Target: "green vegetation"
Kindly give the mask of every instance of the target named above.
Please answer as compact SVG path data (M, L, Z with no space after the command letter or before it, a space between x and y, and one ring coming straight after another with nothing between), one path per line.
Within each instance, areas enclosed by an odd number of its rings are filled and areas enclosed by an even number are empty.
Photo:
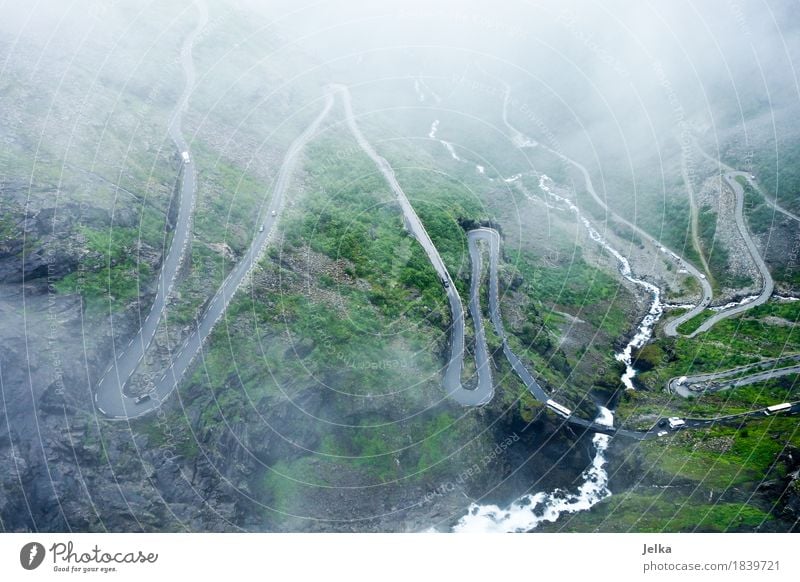
M365 294L366 303L378 308L388 317L396 317L411 310L416 317L429 317L431 313L443 320L446 316L444 298L440 282L421 247L403 228L402 214L392 195L369 159L359 153L345 159L327 156L333 151L344 151L342 142L322 140L309 144L309 174L325 180L306 195L302 211L287 212L284 238L286 245L300 250L305 244L313 251L342 262L342 276L367 280L371 289ZM442 221L441 213L430 212L426 217L432 222ZM346 292L347 288L337 287L337 291Z
M703 206L699 209L698 218L698 235L712 275L712 284L716 289L720 286L733 287L726 274L729 257L729 252L716 237L716 231L718 219L717 213L709 206Z
M647 347L647 359L658 365L640 374L639 380L653 389L660 389L670 377L724 370L759 361L763 358L773 358L800 351L800 332L795 324L800 320L800 306L796 303L783 303L771 301L739 315L720 321L709 330L692 339L684 338L662 338ZM762 320L767 317L777 317L787 321L790 325L769 325Z
M270 196L270 188L267 181L256 176L251 171L243 170L232 160L216 154L209 144L196 140L191 147L198 170L198 203L194 218L193 226L196 237L208 243L224 243L230 247L234 253L242 253L250 246L260 210L268 204Z
M715 311L709 309L705 309L694 317L681 324L677 329L678 333L685 335L691 334L695 331L706 321L715 315Z
M328 134L309 145L303 192L281 215L282 232L259 265L247 294L237 296L212 338L183 400L203 410L196 420L197 431L212 442L260 425L298 438L289 444L278 442L267 429L253 428L247 440L265 467L249 477L255 496L277 512L298 513L311 490L368 485L418 485L450 475L492 438L473 414L441 403L440 371L449 316L441 284L417 242L404 231L401 211L373 163L348 141ZM588 384L558 342L559 315L542 316L552 305L573 312L609 337L620 338L630 327L629 294L615 277L587 263L578 247L568 260L544 260L529 249L504 250L503 291L518 295L510 344L551 387L566 386L566 402L575 409L585 399ZM727 425L642 444L639 450L647 466L656 467L666 482L676 478L714 490L735 487L752 488L759 476L770 472L790 425L778 418L764 420L746 431ZM638 353L642 382L657 389L670 376L757 361L762 356L800 348L791 326L777 329L758 320L769 314L797 321L794 305L770 305L721 323L699 341L659 340ZM494 220L493 214L455 180L405 160L392 162L402 184L466 299L470 261L463 224ZM585 528L621 516L611 529L723 531L754 527L769 517L768 508L734 501L711 505L703 498L684 493L679 508L655 494L638 492L613 499L571 522ZM238 172L233 161L212 160L210 151L200 148L196 157L213 170L203 176L215 185L196 228L203 242L227 242L236 254L246 248L255 227L255 211L268 191L261 180ZM794 377L714 396L702 401L676 399L657 390L624 394L619 413L632 424L667 410L698 416L748 410L754 403L794 393ZM543 411L512 372L487 321L487 339L494 354L498 384L494 406L510 409L529 422ZM184 323L197 310L205 283L220 280L230 267L211 248L197 244L191 253L195 270L184 285L193 295L177 310L177 320ZM700 226L716 274L725 273L727 251L714 246L716 216L705 207ZM620 369L611 366L594 377L596 388L614 392ZM675 229L662 238L676 248L685 248L686 233L678 220L665 222ZM685 218L683 205L668 203L664 211ZM705 312L681 329L693 329L712 313ZM151 428L144 430L155 442L164 437ZM620 228L617 233L638 243L632 233ZM575 358L579 360L590 350L582 347ZM197 455L188 447L182 454Z
M638 490L605 501L593 511L570 519L564 529L575 530L597 527L604 531L739 531L765 526L775 521L771 503L758 487L766 481L783 478L788 473L781 456L787 446L800 447L800 435L795 418L778 414L773 416L737 417L716 423L707 429L684 430L668 437L637 444L637 463L650 468L647 481L674 485L668 498L659 494ZM795 353L800 349L800 336L795 325L800 318L800 307L792 303L769 302L736 317L724 320L694 340L662 338L639 351L636 362L642 383L651 389L623 393L618 406L617 415L626 427L650 428L657 418L674 415L691 418L714 418L748 412L778 403L800 399L800 375L792 374L766 381L704 394L686 399L662 390L667 379L675 376L725 370L741 365ZM726 494L726 500L714 500L722 493Z
M753 502L732 502L708 503L708 496L704 500L701 494L671 489L666 492L636 491L613 495L588 512L580 512L551 524L544 525L536 531L551 532L583 532L590 531L613 532L715 532L750 531L771 519L768 508L760 508Z
M544 304L552 304L577 311L578 316L585 319L611 336L617 337L624 334L630 324L627 316L621 305L627 298L627 292L619 281L599 268L589 265L582 257L582 250L578 246L569 261L557 264L544 262L530 252L511 249L505 250L511 264L515 265L524 281L523 288L527 294Z
M431 478L440 474L441 464L457 451L461 445L458 419L449 413L432 411L407 423L405 427L409 432L405 435L394 427L383 424L383 419L377 417L361 419L361 426L329 433L323 437L320 454L325 458L324 462L343 464L360 470L383 483L403 476ZM407 434L411 434L417 446L409 447Z
M61 293L79 293L85 298L89 311L97 311L108 307L109 303L114 310L121 309L139 297L144 286L149 283L152 274L149 265L138 258L136 250L139 241L155 246L160 233L163 238L163 216L159 217L154 211L145 210L142 214L141 228L112 227L102 230L81 226L78 230L78 240L83 242L88 254L81 264L81 268L71 273L55 284L56 289Z
M324 469L326 465L316 459L308 457L304 457L291 462L281 460L276 462L267 472L264 477L260 493L266 497L265 501L273 510L283 513L291 512L300 502L302 491L305 487L329 486L325 479L326 470L320 470L320 466Z
M303 409L327 418L356 418L355 427L303 420L303 439L311 444L305 454L292 447L269 451L270 458L281 458L253 480L265 503L282 511L294 510L310 489L343 482L386 483L401 477L412 482L445 476L466 461L464 450L491 442L478 423L453 415L448 402L436 405L441 399L438 353L444 348L449 315L440 283L418 243L404 231L401 212L368 158L356 151L350 158L328 157L331 151L341 151L348 143L331 137L310 145L306 193L285 209L281 221L282 233L261 262L248 292L235 297L222 324L213 332L201 363L191 378L184 401L203 410L195 427L199 434L224 435L233 426L263 426L264 414L284 432L298 430L291 420L300 402L306 403ZM448 225L447 211L427 208L424 220ZM214 261L214 255L196 243L192 261ZM427 411L403 419L406 410ZM188 285L203 285L190 277Z
M796 423L794 419L776 416L747 422L746 427L732 426L715 426L707 430L683 431L669 439L661 439L643 443L641 449L648 466L655 466L666 474L696 482L707 488L722 491L735 487L754 489L772 469L774 462L787 443L800 444L800 435L796 435Z
M776 217L775 210L767 204L763 197L743 176L737 176L736 181L743 187L744 197L744 207L749 229L754 234L764 234L769 232L773 227Z
M800 145L794 140L789 139L782 142L780 148L769 147L757 148L753 153L753 170L766 194L778 201L780 205L796 213L800 212L800 204L798 194L800 190Z
M463 221L470 220L476 223L487 222L490 218L480 201L454 179L433 171L411 167L405 167L397 170L397 176L444 262L454 279L462 297L468 296L470 264L466 234L459 224Z
M5 243L11 240L23 238L23 231L14 215L22 212L22 208L17 204L12 203L10 200L7 200L0 196L0 249L2 249ZM2 188L0 188L0 194L3 193Z
M611 211L632 222L678 253L691 263L698 264L701 259L691 242L690 204L685 195L685 186L678 172L670 183L662 183L663 175L658 180L650 181L645 171L633 183L629 175L610 166L592 176L595 187L602 185L604 189L597 191L601 198L605 196ZM585 189L583 176L573 169L572 184L579 186L578 193L581 207L601 223L607 220L610 227L623 239L637 245L641 245L640 237L623 225L608 217L606 213ZM617 193L637 192L635 196ZM568 180L558 180L562 183L568 183Z
M712 405L726 406L732 403L750 404L752 408L765 407L787 401L797 400L800 392L799 378L797 374L788 374L764 382L754 383L723 391L713 394L708 394L703 397Z

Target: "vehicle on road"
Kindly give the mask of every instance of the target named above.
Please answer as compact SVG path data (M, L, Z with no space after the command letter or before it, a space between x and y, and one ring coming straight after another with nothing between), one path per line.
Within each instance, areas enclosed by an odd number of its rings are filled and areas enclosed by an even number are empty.
M259 232L263 232L264 230L264 225L261 225L259 228Z
M662 437L668 434L668 431L660 431L657 433L657 437Z
M658 426L660 427L664 427L667 426L667 419L662 419L658 422Z
M274 210L271 212L271 216L275 217L276 215L277 217L277 212L278 211Z
M190 163L190 159L189 154L187 151L183 151L182 153L181 151L181 156L183 163L187 164Z
M564 417L568 417L572 414L571 410L551 399L546 400L546 405L552 410L558 414Z
M687 378L687 376L682 376L677 379L676 384L677 385L679 386L684 384L686 382Z
M445 288L449 288L450 284L448 280L445 278L443 276L441 280L444 287Z
M670 429L674 430L686 426L685 420L678 417L669 417L668 421Z
M771 406L766 408L765 413L768 415L772 413L776 413L784 411L791 409L791 403L783 403Z
M151 399L151 395L149 393L147 394L143 394L137 397L136 396L135 402L136 404L140 404L148 401Z

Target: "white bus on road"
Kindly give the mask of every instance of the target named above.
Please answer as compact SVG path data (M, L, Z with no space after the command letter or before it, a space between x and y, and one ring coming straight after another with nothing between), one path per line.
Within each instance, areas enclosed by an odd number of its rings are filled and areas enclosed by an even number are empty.
M686 423L685 422L684 420L678 417L670 417L668 420L669 425L670 429L675 429L679 428L684 427Z
M546 405L555 412L564 417L569 417L572 411L562 405L551 399L546 400Z
M766 408L765 414L769 415L771 413L775 413L788 410L792 407L791 403L783 403L771 406Z

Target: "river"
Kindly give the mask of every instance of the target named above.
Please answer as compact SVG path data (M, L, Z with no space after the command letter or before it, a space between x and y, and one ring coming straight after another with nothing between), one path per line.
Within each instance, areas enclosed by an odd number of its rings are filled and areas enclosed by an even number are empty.
M466 513L453 528L453 532L521 532L533 530L542 523L555 521L563 514L587 510L612 494L608 487L608 475L605 469L606 461L605 453L609 445L610 437L599 433L592 438L595 451L591 464L582 473L583 482L574 493L558 488L550 492L543 491L524 495L506 507L490 504L471 503ZM634 335L614 357L626 366L620 380L628 390L635 390L633 382L637 372L633 365L633 352L643 346L652 336L654 327L663 315L665 307L661 299L661 291L658 286L634 276L628 259L608 242L572 201L555 193L552 187L553 182L546 174L539 174L539 188L552 200L571 211L586 230L590 238L613 256L617 260L619 273L627 280L642 289L650 298L649 309L638 325ZM613 427L613 412L604 407L600 407L595 422ZM431 129L430 137L435 139L438 120ZM518 147L529 147L532 140L524 140ZM512 182L520 179L522 175L516 175L505 182Z
M633 380L637 372L632 364L633 351L642 347L652 336L654 327L663 314L664 306L661 300L661 292L658 286L633 276L629 260L608 243L608 242L582 213L578 207L569 200L553 192L551 179L546 174L541 174L539 178L539 188L556 201L565 205L574 213L588 231L590 238L614 256L617 261L620 274L627 280L643 289L650 295L651 301L648 312L639 324L633 337L626 345L623 350L615 354L615 359L625 364L626 368L621 380L627 389L634 390Z
M473 502L466 513L453 528L453 532L488 533L507 533L531 531L543 523L556 521L561 515L587 510L611 495L608 485L608 474L605 468L606 463L605 452L609 446L610 436L598 433L592 438L595 451L591 464L582 473L583 484L574 492L559 488L552 491L527 494L512 502L508 507L502 508L497 505L481 505ZM613 412L601 406L595 422L613 427Z

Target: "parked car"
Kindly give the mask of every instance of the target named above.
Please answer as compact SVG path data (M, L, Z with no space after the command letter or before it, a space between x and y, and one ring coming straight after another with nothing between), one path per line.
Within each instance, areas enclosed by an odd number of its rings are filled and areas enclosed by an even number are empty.
M148 401L151 399L151 395L149 393L147 394L143 394L136 397L135 402L136 404L140 404Z

